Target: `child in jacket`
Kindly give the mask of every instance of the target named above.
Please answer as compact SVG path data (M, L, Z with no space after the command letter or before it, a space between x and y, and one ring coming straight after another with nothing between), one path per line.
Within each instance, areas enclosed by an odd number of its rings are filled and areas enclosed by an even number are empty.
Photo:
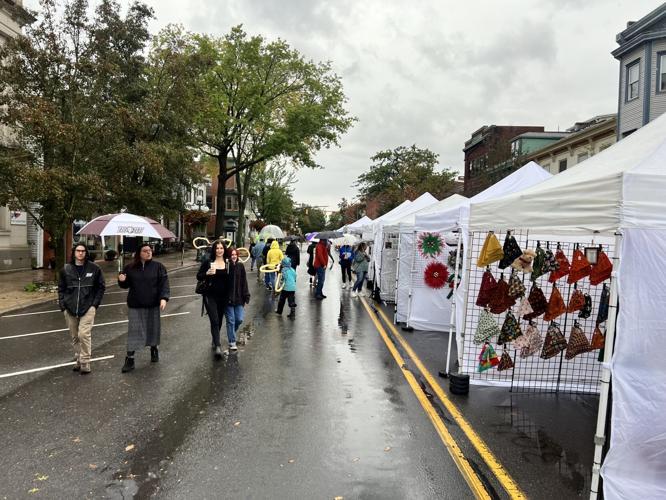
M284 308L285 302L287 300L291 311L288 317L293 318L295 317L295 309L297 305L295 302L296 280L296 271L291 266L291 259L288 257L284 257L281 262L281 271L284 283L283 288L280 294L278 305L276 313L281 315Z

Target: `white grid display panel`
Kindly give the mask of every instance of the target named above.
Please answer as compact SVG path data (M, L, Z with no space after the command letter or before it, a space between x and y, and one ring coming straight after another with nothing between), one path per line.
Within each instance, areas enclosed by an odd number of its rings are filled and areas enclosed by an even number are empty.
M514 349L511 342L505 346L514 363L514 368L499 372L495 366L484 372L478 372L478 358L483 346L473 342L481 308L476 304L484 269L476 267L478 256L487 236L485 231L470 234L471 259L468 284L462 366L463 373L469 374L472 380L508 386L514 392L598 393L599 389L599 380L601 364L598 360L599 350L582 353L569 360L565 359L565 351L547 360L540 358L540 351L526 358L521 358L518 350ZM565 313L555 319L567 341L576 320L590 342L595 327L603 284L591 286L587 277L577 281L577 288L592 297L592 313L588 319L579 318L577 313ZM554 254L558 243L570 262L576 243L559 240L539 240L543 249L550 247ZM567 306L575 285L568 285L566 275L555 282ZM512 232L522 250L536 248L537 240L530 240L527 233ZM548 281L549 272L536 280L548 301L554 286ZM511 275L511 266L501 271L496 261L489 268L498 282L502 271L506 282ZM544 321L543 314L532 320L544 340L550 322ZM524 333L529 323L518 316L519 298L512 309ZM523 281L528 296L531 288L530 274L518 272L517 276ZM489 340L500 358L504 347L497 344L497 337ZM603 250L612 259L613 245L603 244ZM494 316L500 328L506 316L504 312ZM495 232L499 242L503 245L505 232ZM591 242L578 243L582 251L585 246L600 246ZM605 333L605 323L601 324L600 329Z
M455 250L455 247L452 248L446 245L443 233L441 233L430 231L427 233L438 234L442 241L442 252L437 257L424 257L419 250L419 237L424 233L420 232L414 233L414 239L413 250L414 254L411 271L411 282L412 288L429 288L424 279L425 271L428 264L432 262L439 262L447 266L447 261L450 250ZM450 274L451 268L447 268ZM448 290L448 283L445 288Z
M393 303L395 299L395 282L398 262L397 260L399 248L399 233L394 232L384 234L383 238L383 242L381 270L380 291L382 299L386 302Z

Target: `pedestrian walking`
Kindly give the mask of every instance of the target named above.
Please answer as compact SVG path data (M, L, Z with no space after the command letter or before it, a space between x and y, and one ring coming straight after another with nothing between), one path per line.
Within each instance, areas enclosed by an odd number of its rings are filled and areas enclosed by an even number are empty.
M251 242L248 249L249 256L250 254L251 262L250 271L253 271L256 260L256 256L253 253L254 248L257 244L255 242Z
M366 252L367 245L362 241L358 246L354 254L352 266L352 271L356 273L356 281L352 289L352 297L364 296L363 290L363 286L368 270L368 264L370 259Z
M264 265L268 264L267 255L270 249L274 239L269 237L266 241L266 243L262 251L262 259ZM267 289L271 289L271 277L272 273L264 273L264 279L265 285Z
M229 292L227 305L225 311L227 335L230 351L237 351L237 332L244 319L244 306L250 302L250 296L245 267L238 259L237 249L233 249L230 254L231 258L228 269L229 275Z
M170 297L169 281L166 268L163 264L152 259L152 247L148 244L143 242L139 247L131 263L127 265L118 276L118 284L120 288L130 289L127 297L128 313L128 326L127 353L122 370L123 374L135 368L134 357L135 351L145 346L150 346L151 362L155 363L159 361L159 354L158 350L161 335L160 312L164 310Z
M267 253L266 264L275 268L279 265L284 257L284 255L277 240L274 240L271 244L270 250ZM273 272L271 273L267 273L267 275L269 282L267 286L269 290L273 290L275 285L276 278L277 272Z
M348 280L350 288L352 287L352 277L351 268L353 260L353 250L350 245L344 244L339 249L339 264L341 269L342 277L342 289L346 289Z
M287 247L285 251L285 255L290 258L291 262L291 267L295 272L300 264L300 250L295 240L291 240Z
M76 244L72 250L70 262L66 264L60 273L58 288L58 297L60 309L64 314L71 338L75 359L74 371L79 371L83 375L91 373L90 363L92 346L91 341L91 334L97 309L101 304L105 290L105 281L101 269L94 263L90 261L89 253L86 246L82 244Z
M217 240L210 246L210 251L209 258L202 263L197 273L197 281L206 281L206 287L203 296L204 304L209 318L212 341L212 346L215 355L218 359L222 357L220 337L220 332L229 299L229 281L228 264L225 258L226 247L222 241Z
M316 274L315 298L319 300L325 299L326 297L323 293L323 284L324 286L326 267L328 266L329 256L331 259L331 266L335 263L330 253L330 247L326 239L321 239L317 244L314 251L314 259L313 264Z
M264 262L263 257L263 251L265 247L265 243L263 238L261 238L258 243L256 243L251 253L256 262L257 276L257 281L260 281L261 274L259 271Z
M289 318L295 318L295 309L297 305L295 301L296 281L297 273L291 266L291 259L288 257L283 257L281 264L281 271L283 278L283 288L280 294L276 313L280 315L282 314L284 307L286 301L290 308Z
M309 279L309 283L312 288L313 284L313 280L316 279L316 271L314 267L314 258L317 242L311 241L306 251L308 253L307 270L308 274L310 275Z

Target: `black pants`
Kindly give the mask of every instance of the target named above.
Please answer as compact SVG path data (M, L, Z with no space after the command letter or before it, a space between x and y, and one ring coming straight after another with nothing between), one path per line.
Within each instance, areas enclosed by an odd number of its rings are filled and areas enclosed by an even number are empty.
M351 265L351 261L349 260L340 260L340 265L342 273L342 280L343 284L347 282L348 280L351 284L352 282Z
M282 314L286 300L288 300L289 307L293 310L296 306L295 299L295 291L287 291L283 290L280 294L277 310L277 314Z
M221 298L217 298L211 295L207 295L205 298L206 309L209 317L212 340L213 344L218 348L220 345L220 331L225 315L225 310L226 306L225 301Z

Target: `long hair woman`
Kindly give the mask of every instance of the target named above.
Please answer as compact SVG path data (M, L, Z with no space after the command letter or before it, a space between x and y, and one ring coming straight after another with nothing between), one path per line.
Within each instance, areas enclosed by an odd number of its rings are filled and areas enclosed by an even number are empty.
M151 356L151 362L159 362L158 348L161 334L160 314L165 308L170 296L170 291L167 271L163 264L152 259L152 248L149 244L143 243L135 254L132 262L126 266L118 276L118 284L120 288L130 289L127 297L128 313L128 325L127 354L122 370L123 374L134 369L134 352L145 346L150 346Z
M204 302L210 323L210 328L212 340L212 346L218 359L222 357L220 338L220 331L229 298L229 282L228 263L225 256L227 250L224 244L221 240L217 240L211 245L209 257L201 265L197 273L197 279L207 281L207 290L203 295Z
M250 299L249 289L244 264L238 260L238 251L234 248L230 251L229 274L229 289L228 302L225 310L227 334L229 345L229 351L237 351L236 335L241 324L244 318L244 306L249 303Z

